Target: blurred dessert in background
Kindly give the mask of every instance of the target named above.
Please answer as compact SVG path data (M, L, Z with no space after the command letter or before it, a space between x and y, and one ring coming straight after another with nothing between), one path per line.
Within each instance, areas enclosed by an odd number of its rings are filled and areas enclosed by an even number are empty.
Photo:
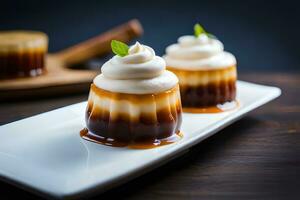
M32 77L37 76L41 74L45 71L45 54L47 53L48 45L48 38L46 34L41 32L31 31L0 31L0 79L12 78L21 77Z
M199 108L211 106L214 106L228 102L234 101L236 97L236 81L237 77L236 66L236 58L231 53L224 51L224 46L216 37L211 34L206 32L199 24L196 24L194 28L194 35L188 35L179 37L177 44L172 44L166 48L166 54L164 58L167 64L167 69L173 72L178 76L179 80L183 108Z
M91 86L86 113L86 121L87 129L80 132L83 138L107 145L118 146L126 146L130 144L152 144L149 146L156 146L171 143L180 138L181 112L182 114L181 104L178 81L177 77L171 72L166 70L166 65L164 60L160 57L156 56L154 51L151 47L137 43L129 48L126 44L116 41L112 41L112 50L116 55L102 66L102 73L95 78Z

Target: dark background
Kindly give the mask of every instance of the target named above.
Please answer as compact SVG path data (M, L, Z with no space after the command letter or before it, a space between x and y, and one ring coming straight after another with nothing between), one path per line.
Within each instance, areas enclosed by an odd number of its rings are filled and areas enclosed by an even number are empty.
M236 55L239 63L239 70L267 70L284 71L299 70L300 54L300 43L299 39L300 29L299 7L296 2L288 0L278 2L278 1L193 1L186 0L182 1L141 1L120 1L114 0L106 1L38 1L29 0L25 1L1 1L0 22L0 29L26 29L41 30L47 33L50 38L49 52L61 49L98 34L114 26L133 18L139 19L144 27L145 33L140 40L154 48L158 55L162 55L166 46L175 42L180 35L191 34L194 23L199 22L210 32L216 35L225 44L225 49Z
M180 2L170 1L119 1L115 0L105 1L35 1L31 0L17 1L10 0L5 1L0 0L0 29L33 29L45 31L50 37L50 51L55 51L84 40L132 18L138 18L144 26L145 33L141 41L153 47L159 55L163 54L166 46L175 42L180 35L191 34L194 23L199 22L205 26L208 31L214 33L225 45L225 49L235 54L239 62L238 66L240 74L242 80L281 87L283 94L277 100L251 112L248 116L194 147L185 155L150 173L94 198L101 199L225 199L299 199L300 178L299 174L300 158L299 134L300 130L300 103L298 98L300 89L300 75L299 71L300 51L300 43L299 39L300 29L299 17L300 7L296 2L289 0L279 2L275 1L202 1L198 0L192 1L185 0ZM0 125L88 99L86 94L61 97L43 98L31 101L11 101L0 104ZM25 192L0 181L0 199L40 199L29 193Z

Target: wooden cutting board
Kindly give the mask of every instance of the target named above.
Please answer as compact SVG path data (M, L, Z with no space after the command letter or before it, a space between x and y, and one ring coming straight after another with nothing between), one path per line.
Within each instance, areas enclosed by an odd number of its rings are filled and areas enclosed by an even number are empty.
M84 62L92 58L107 54L111 51L110 47L110 43L112 39L120 40L126 43L142 34L143 30L141 25L138 20L132 20L128 22L112 29L100 35L55 53L49 54L46 57L46 73L37 77L21 78L0 80L0 100L6 100L21 99L45 96L50 96L64 94L68 94L88 91L89 86L93 79L99 72L99 71L92 70L72 69L67 66L69 66Z

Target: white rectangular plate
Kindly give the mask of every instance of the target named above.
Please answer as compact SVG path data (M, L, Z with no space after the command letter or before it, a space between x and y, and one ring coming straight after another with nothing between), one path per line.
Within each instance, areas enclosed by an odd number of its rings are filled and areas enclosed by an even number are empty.
M96 192L100 192L136 177L176 156L181 152L196 144L237 120L243 116L248 112L264 104L279 96L281 92L279 88L260 85L239 81L237 85L238 94L237 97L240 103L240 107L232 111L214 114L183 114L183 123L181 129L185 136L178 142L173 144L151 149L141 150L111 147L101 145L86 141L80 138L79 131L85 127L84 115L86 102L76 104L38 115L1 126L0 127L0 176L2 180L9 182L33 192L43 195L59 198L73 198L78 197Z

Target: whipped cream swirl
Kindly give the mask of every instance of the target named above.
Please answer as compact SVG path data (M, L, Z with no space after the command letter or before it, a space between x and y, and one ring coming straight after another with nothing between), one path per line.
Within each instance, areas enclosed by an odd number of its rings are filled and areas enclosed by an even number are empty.
M123 57L116 55L104 64L101 69L102 73L95 78L93 82L98 87L108 91L132 94L139 94L158 93L172 88L178 83L178 79L173 73L166 70L166 64L164 60L160 57L155 55L154 50L150 47L136 42L136 44L130 47L129 50L128 55Z
M210 38L205 34L202 34L197 37L190 35L179 37L177 44L172 44L166 48L166 54L164 57L169 67L190 70L206 69L210 69L221 68L235 65L236 61L235 57L231 53L224 51L223 43L216 39Z

